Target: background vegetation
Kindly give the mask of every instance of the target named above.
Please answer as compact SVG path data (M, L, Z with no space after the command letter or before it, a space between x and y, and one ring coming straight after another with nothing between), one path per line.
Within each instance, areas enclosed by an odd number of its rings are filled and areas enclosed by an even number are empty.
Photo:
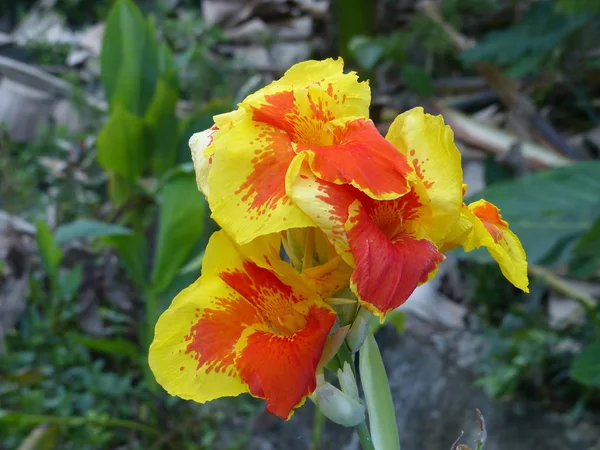
M213 115L234 108L237 101L282 72L274 56L266 68L237 62L239 41L227 20L216 23L204 16L211 2L146 0L101 0L91 5L83 0L56 0L50 9L28 0L0 5L0 24L7 37L34 11L60 16L66 29L78 31L105 22L100 53L83 63L65 64L73 43L26 40L0 45L0 55L17 59L51 73L70 84L69 101L83 125L76 128L50 122L25 140L15 140L7 126L0 133L0 346L0 449L169 448L245 448L251 438L251 421L260 411L260 403L246 397L199 405L168 396L149 375L146 356L156 319L180 289L198 276L207 238L216 228L195 182L186 142L193 132L210 127ZM495 202L523 242L531 262L532 292L526 297L507 285L496 266L479 253L455 255L461 290L444 278L440 291L467 311L464 325L489 343L477 364L478 382L490 396L540 401L547 410L578 416L584 411L597 412L600 402L600 320L598 303L600 271L600 2L569 0L507 1L499 0L443 0L439 2L336 1L322 9L297 6L303 2L255 2L249 17L285 21L300 11L313 23L302 47L313 58L343 55L349 66L371 80L374 102L372 117L384 132L396 113L421 103L452 125L465 156L482 174L485 186L471 195ZM267 29L252 46L275 50L277 35Z

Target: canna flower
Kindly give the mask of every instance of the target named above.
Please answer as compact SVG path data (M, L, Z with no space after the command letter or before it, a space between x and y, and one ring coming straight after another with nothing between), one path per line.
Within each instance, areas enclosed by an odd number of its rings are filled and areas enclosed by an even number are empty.
M343 288L345 281L364 307L382 319L390 311L403 304L418 285L433 277L446 251L461 245L468 251L484 245L501 265L502 272L515 285L526 291L527 281L525 255L519 242L492 204L464 205L461 160L452 132L440 116L425 114L422 108L415 108L398 116L383 139L368 118L369 90L367 84L358 82L354 74L342 74L342 60L301 63L293 67L279 80L245 99L236 111L215 117L215 127L193 136L190 142L199 189L207 196L214 218L239 245L275 231L284 233L283 243L294 267L301 265L297 255L308 251L306 234L299 240L293 236L316 227L318 235L327 239L321 245L319 265L329 261L324 271Z
M386 138L409 163L417 175L409 183L410 190L399 198L388 200L373 199L352 187L336 185L319 179L305 166L290 188L292 198L318 225L328 235L340 254L354 270L351 279L351 288L363 306L383 319L387 312L403 304L417 286L431 278L444 257L439 250L452 225L460 216L462 201L462 171L460 163L460 153L454 144L452 131L441 118L425 114L421 108L415 108L397 117L391 126Z
M408 180L415 176L407 159L382 137L369 118L370 90L367 82L358 82L356 73L343 74L343 61L329 59L324 61L307 61L294 66L281 78L243 100L236 111L215 117L215 126L211 129L193 136L190 142L199 187L207 197L214 219L238 244L244 244L259 236L288 229L314 226L314 222L290 197L288 187L297 177L304 164L321 180L337 185L349 185L371 198L382 200L396 199L409 191Z
M170 394L202 403L218 398L246 393L266 400L268 411L287 420L297 408L317 387L317 372L335 352L341 343L338 336L332 339L338 343L323 354L337 316L317 291L309 286L298 272L279 258L280 238L276 235L258 239L245 246L238 247L222 230L212 236L206 250L202 276L189 287L181 292L158 320L149 355L149 364L157 380Z

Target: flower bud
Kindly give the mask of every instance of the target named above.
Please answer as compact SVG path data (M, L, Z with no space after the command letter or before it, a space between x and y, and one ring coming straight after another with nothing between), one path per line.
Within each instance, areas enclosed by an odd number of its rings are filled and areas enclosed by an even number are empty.
M350 329L346 338L346 341L351 351L354 353L360 349L364 342L370 326L373 317L372 313L362 306L359 311Z
M340 425L348 427L353 427L361 423L365 420L365 407L360 401L358 397L358 392L354 378L347 362L343 370L338 370L338 376L344 377L344 382L340 377L340 383L344 392L324 380L324 375L317 376L317 388L311 396L312 400L324 415L330 420ZM349 379L346 367L348 368L350 377ZM348 393L356 393L356 397Z

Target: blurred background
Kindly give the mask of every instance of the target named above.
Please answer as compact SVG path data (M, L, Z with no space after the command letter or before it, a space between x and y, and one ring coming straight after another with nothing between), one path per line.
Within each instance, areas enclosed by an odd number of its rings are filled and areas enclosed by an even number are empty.
M377 335L389 373L404 449L450 449L464 429L463 443L473 446L479 430L476 407L483 411L489 433L485 449L600 449L600 91L600 0L394 0L97 0L0 0L0 450L99 449L359 449L350 431L323 420L309 402L287 423L265 414L263 403L246 396L199 405L168 396L153 380L145 358L156 320L177 292L198 277L207 237L216 229L202 195L196 189L187 142L191 135L212 125L212 115L231 110L243 97L280 76L292 63L311 58L344 57L347 66L371 82L373 101L371 115L383 134L397 114L418 104L443 117L453 128L462 156L469 201L484 197L498 205L528 251L532 293L526 296L511 287L485 253L450 253L435 280L421 287L380 329Z

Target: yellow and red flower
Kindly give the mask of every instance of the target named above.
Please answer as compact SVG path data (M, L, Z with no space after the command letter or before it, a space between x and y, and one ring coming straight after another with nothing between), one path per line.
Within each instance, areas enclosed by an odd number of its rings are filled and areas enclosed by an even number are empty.
M351 287L363 305L381 317L404 302L417 286L433 276L447 249L463 243L468 250L484 245L498 258L503 259L503 273L513 272L512 281L521 278L517 285L522 288L524 253L502 251L483 235L478 221L469 220L473 215L463 204L461 155L454 143L452 130L440 118L426 114L419 107L397 116L384 140L368 118L369 90L367 84L358 82L354 74L343 74L341 61L302 62L289 70L284 77L245 99L238 110L216 117L214 127L193 137L190 141L199 188L206 194L215 219L238 243L243 244L259 236L278 231L317 226L327 237L341 258L352 268ZM519 261L514 269L507 269L510 256ZM468 240L461 242L461 232Z
M314 226L313 221L292 201L286 188L298 175L304 161L319 179L338 185L350 185L372 198L386 200L398 198L409 191L408 180L415 175L406 158L382 137L369 119L370 90L367 82L358 82L356 73L343 74L343 61L330 59L323 61L307 61L294 66L280 79L246 98L236 111L215 117L215 128L192 138L191 145L200 187L206 195L214 218L238 243L244 244L259 236L287 229Z
M374 199L350 186L335 185L319 178L306 165L290 186L292 200L323 229L335 245L337 250L354 269L350 285L363 306L381 317L404 302L419 284L429 280L444 257L438 249L460 215L462 200L462 172L459 152L454 144L452 131L443 122L442 118L426 115L420 107L399 115L391 126L386 138L409 163L417 176L409 181L409 191L396 199Z
M216 398L247 393L266 400L268 411L285 419L290 417L294 408L300 405L316 389L316 374L326 341L336 320L336 314L293 268L272 260L275 239L258 239L240 249L223 231L213 234L206 250L202 276L193 284L179 294L158 321L149 357L150 366L157 380L170 394L202 403Z
M157 323L155 338L150 350L150 365L159 383L171 394L201 402L246 392L266 400L269 411L285 419L316 389L316 376L341 345L356 314L356 301L382 319L390 311L404 303L417 286L433 277L446 251L461 246L467 251L486 246L508 280L527 292L527 265L523 248L495 206L483 200L465 205L461 158L450 129L440 117L427 114L419 107L397 116L384 139L367 116L371 96L367 82L358 82L355 73L344 74L342 60L301 62L276 81L246 98L235 111L215 117L215 125L189 139L198 187L206 195L215 220L224 229L210 238L200 279L179 294ZM284 249L287 262L280 257Z

